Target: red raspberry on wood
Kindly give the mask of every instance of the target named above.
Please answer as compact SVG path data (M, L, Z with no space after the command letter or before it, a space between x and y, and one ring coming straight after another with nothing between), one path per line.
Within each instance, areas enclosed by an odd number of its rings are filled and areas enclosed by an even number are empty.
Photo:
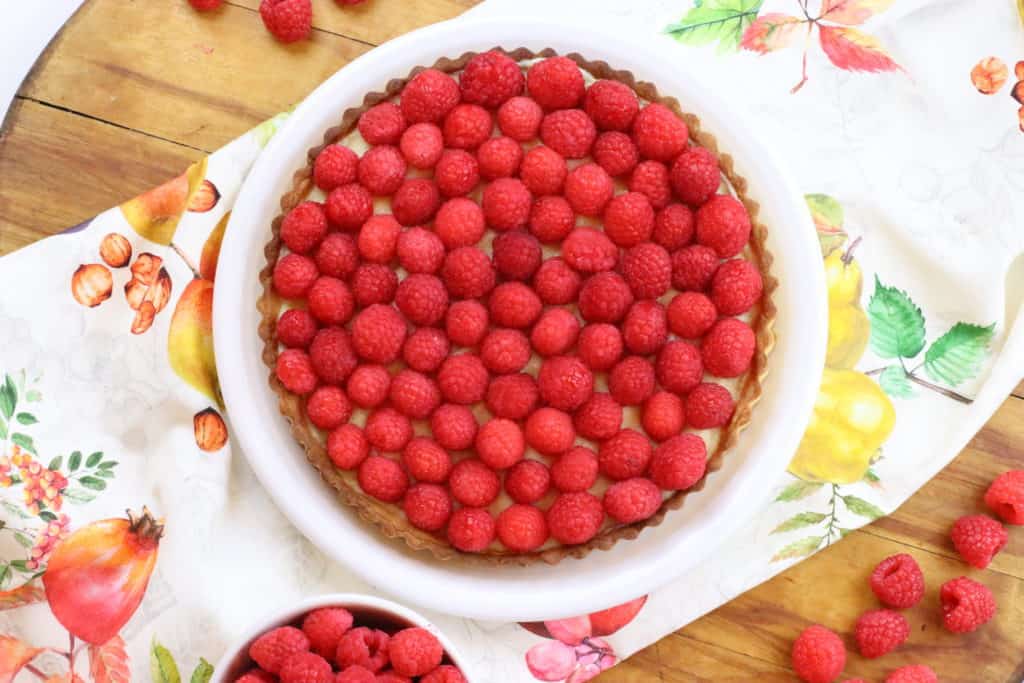
M591 118L581 109L566 109L552 112L545 116L540 126L540 136L543 143L563 157L570 159L581 159L589 155L592 146L597 136L597 130Z
M655 369L647 359L637 356L630 356L620 361L611 369L608 379L609 392L621 405L640 405L653 394L656 382Z
M581 277L567 265L565 261L557 256L543 261L533 278L533 287L543 303L550 305L568 304L575 301L582 283Z
M622 524L630 524L646 520L652 516L660 509L662 502L662 495L656 484L650 480L642 477L637 477L617 482L608 488L604 495L603 502L605 511L609 517Z
M396 252L399 263L407 272L433 274L439 270L445 257L445 246L438 234L422 227L412 227L399 234L396 245ZM435 218L435 230L437 225Z
M440 205L441 199L438 188L433 181L423 178L412 178L404 181L395 193L391 203L394 216L402 226L422 225L430 221L436 213Z
M338 187L355 182L359 158L354 151L343 145L333 144L326 147L318 154L314 163L313 176L314 182L322 191L329 192Z
M332 430L349 421L352 414L352 406L344 391L336 386L319 386L308 398L306 404L306 412L311 422L318 428L327 431Z
M548 308L543 312L531 331L530 338L530 343L535 351L540 355L545 357L563 354L569 351L576 342L580 329L580 323L572 312L563 308Z
M522 553L532 552L538 549L547 541L549 534L544 513L531 505L513 504L499 514L496 521L497 538L511 551Z
M543 110L532 98L518 96L510 99L501 105L497 113L497 120L499 128L503 134L519 142L526 142L536 138L543 116Z
M643 158L666 162L671 161L686 149L688 141L688 129L686 123L674 112L664 105L657 103L650 103L640 110L633 122L632 135Z
M995 556L1005 547L1008 541L1008 534L1005 528L997 521L985 515L971 515L958 518L951 529L951 538L954 546L962 558L969 564L975 567L983 569L987 567Z
M444 361L438 373L438 382L445 399L449 402L468 405L482 400L485 395L489 376L487 370L478 356L469 354L459 354L448 358Z
M542 250L539 242L532 234L519 230L499 234L492 242L492 253L495 266L499 274L506 279L526 281L530 279L540 266L542 258Z
M496 272L487 254L476 247L467 246L457 248L447 254L441 270L441 276L451 296L458 299L474 299L482 297L494 288L496 281ZM448 329L449 337L453 339L451 329Z
M725 426L731 420L734 410L734 400L728 390L719 384L711 383L701 383L688 394L685 401L685 413L688 424L695 429L710 429Z
M315 262L311 259L300 254L290 253L278 259L275 265L272 277L274 288L282 297L292 299L304 296L319 275Z
M702 147L690 147L676 158L670 172L670 181L677 197L681 201L692 206L701 206L717 192L721 181L717 158L708 150Z
M368 190L358 183L352 183L334 188L328 195L325 205L325 212L330 223L337 229L348 232L356 232L372 214L373 208L373 201L372 196Z
M491 330L483 340L480 350L480 358L488 370L497 374L515 373L521 371L529 361L531 356L530 343L525 334L518 330L503 328L496 328Z
M416 528L432 532L441 530L448 521L452 510L452 501L446 489L439 485L428 483L417 483L407 490L402 503L403 510L410 523Z
M223 0L189 0L192 7L198 11L202 12L211 11L219 8L223 4Z
M480 146L477 152L477 157L481 176L486 180L492 180L503 177L513 177L518 171L524 155L521 145L511 138L502 136L489 139Z
M600 134L595 141L592 152L595 162L600 166L612 177L626 176L632 172L639 162L639 152L632 140L626 133L613 131Z
M566 109L574 107L579 103L585 92L585 83L581 72L576 63L567 57L555 56L543 60L532 65L527 73L526 86L531 97L542 107L547 110Z
M411 274L401 281L397 290L395 300L396 305L409 321L416 325L423 326L430 326L438 323L444 318L448 305L448 293L443 282L437 276L424 274Z
M648 240L652 233L655 220L655 214L650 202L645 195L635 192L629 192L615 196L605 207L603 218L605 234L619 247L632 247Z
M547 196L538 198L532 206L529 219L529 230L537 239L546 244L553 244L561 242L573 229L576 217L574 212L566 199L560 196Z
M430 423L432 436L442 448L450 450L464 450L473 444L478 428L476 420L471 410L465 406L454 404L443 404L432 414Z
M340 469L351 470L359 466L369 454L370 446L362 429L353 424L345 424L331 432L327 441L327 453L333 464Z
M457 149L474 150L490 137L493 124L490 113L480 105L462 103L456 106L445 117L442 130L446 147Z
M351 236L343 233L334 232L327 235L319 245L314 256L317 267L321 274L342 279L348 278L356 269L359 263L358 251L355 241Z
M897 612L891 610L881 609L866 612L859 617L855 626L855 638L861 655L868 658L877 658L892 651L905 642L909 636L910 628L906 618Z
M488 306L491 320L498 325L516 328L524 328L530 326L539 316L543 306L538 296L529 286L519 282L505 282L495 287L489 298Z
M420 372L431 373L435 371L447 356L450 350L449 340L443 331L436 328L419 328L410 335L406 340L402 350L402 358L408 366Z
M374 304L365 308L356 315L351 328L352 344L357 354L362 358L372 362L384 364L390 363L398 357L406 336L406 324L400 313L390 306L381 304Z
M312 30L312 9L311 0L262 0L259 9L261 18L266 28L280 43L292 43L308 38Z
M667 316L669 328L676 335L685 339L697 339L703 336L711 327L717 319L718 313L713 303L706 295L696 292L682 292L672 299L667 308Z
M524 184L533 195L538 196L558 195L562 190L568 171L566 161L561 154L550 147L538 146L529 150L525 155L520 166L519 175Z
M997 609L995 600L990 590L984 585L966 577L960 577L946 582L940 589L940 598L943 615L943 623L946 629L954 633L965 633L974 631L992 619Z
M612 80L598 80L591 84L587 90L584 101L584 108L587 114L592 118L599 129L614 131L628 131L632 124L639 110L639 104L636 94L633 89L621 82Z
M907 554L898 554L885 559L875 567L870 578L870 585L873 592L884 605L899 609L905 609L916 605L924 596L924 579L922 571L913 557Z
M579 407L593 394L594 378L589 368L576 356L554 356L543 361L537 376L537 382L541 397L547 404L560 410L571 411Z
M390 267L380 264L367 264L360 264L356 269L351 282L353 295L357 303L361 306L369 306L375 304L386 304L391 302L394 298L398 285L397 275Z
M684 204L674 203L663 208L656 214L654 229L652 235L653 241L671 251L677 250L687 245L692 241L695 228L695 219L692 210Z
M491 504L499 494L500 488L500 482L496 473L477 458L469 458L456 463L449 476L449 487L453 496L461 505L469 507L485 507Z
M357 478L360 486L365 493L384 502L394 503L400 500L405 493L409 484L408 477L397 462L383 456L371 455L365 459L359 467Z
M620 330L613 325L604 323L595 323L584 326L580 334L577 350L579 357L593 370L607 370L616 364L622 355L624 346Z
M598 454L600 471L613 480L619 481L641 476L646 472L652 456L652 449L650 441L642 434L634 429L627 428L621 430L601 444Z
M707 452L705 443L699 436L689 433L675 435L660 445L653 453L650 464L650 477L662 490L685 490L695 485L705 475L707 460Z
M440 193L446 197L455 197L468 195L475 187L480 180L478 162L474 156L464 150L445 150L438 161L434 168L434 180Z
M715 323L703 339L701 346L701 355L704 367L709 373L718 377L736 377L747 371L751 364L756 345L755 333L746 322L733 318L724 318Z
M494 378L488 386L485 398L486 407L497 417L513 419L524 419L532 412L539 399L539 392L532 376L525 374L510 374Z
M887 676L884 683L938 683L938 678L932 669L925 665L909 665L895 670Z
M580 314L586 322L615 323L622 319L633 302L634 298L629 286L622 276L617 273L608 271L595 274L585 281L580 291L578 305Z
M669 170L663 163L651 160L641 162L635 166L629 180L628 187L631 192L637 192L646 195L652 206L656 210L661 210L669 204L672 195L669 177Z
M485 307L477 301L470 300L455 302L449 307L445 322L446 332L453 345L472 347L480 343L488 329L489 316Z
M697 386L703 378L704 366L701 359L701 353L694 345L680 341L673 341L663 347L657 356L656 369L658 381L665 389L680 395L687 394Z
M278 341L286 347L306 349L312 341L318 329L316 321L308 311L300 309L291 309L286 311L276 323L276 334Z
M522 181L514 178L500 178L491 182L485 187L482 195L481 204L487 224L496 231L504 231L517 229L525 227L528 222L533 199L529 191Z
M793 669L801 679L807 683L831 683L841 674L846 662L846 654L843 642L835 633L820 625L812 625L802 631L792 646L792 661Z
M644 404L641 422L645 431L652 440L660 442L671 438L680 433L685 425L685 414L683 402L676 394L666 391L657 391Z
M348 332L341 328L329 327L319 330L310 345L309 352L312 365L320 379L325 383L339 385L343 383L356 367L357 361L351 339Z
M628 311L622 325L623 338L627 349L632 353L640 355L647 355L655 353L665 344L668 335L665 309L659 302L651 300L636 301Z
M495 50L473 56L460 74L460 88L463 101L474 103L492 109L496 108L522 93L525 85L525 79L517 62L506 55Z
M391 381L389 396L392 404L398 411L412 419L423 419L427 417L440 405L441 395L437 385L432 379L416 371L407 368L399 371Z
M359 183L371 193L377 196L389 196L395 193L401 185L407 169L407 165L404 158L396 147L388 145L375 146L367 151L359 161L357 173Z
M551 466L551 478L553 486L561 492L572 492L585 491L595 484L599 470L598 458L592 449L581 447L575 447L558 457Z
M574 412L574 425L578 434L584 438L596 441L602 441L610 438L619 432L622 422L623 412L622 407L609 393L596 392Z
M548 407L536 409L527 419L525 426L525 435L527 443L533 448L544 455L555 455L569 450L573 445L576 436L572 418L563 411Z
M407 123L400 107L392 102L383 102L370 108L360 116L357 127L360 134L369 145L397 145L407 127Z
M344 325L352 316L355 305L353 297L345 282L336 278L321 276L313 284L306 295L310 313L321 323L325 325Z
M414 437L405 447L402 452L402 462L412 477L418 481L438 484L446 481L452 468L452 460L447 451L435 441L424 437Z
M391 663L396 673L405 676L413 677L425 675L439 666L444 655L443 647L436 637L425 628L405 628L392 636L388 644L388 651Z
M550 488L550 473L547 466L536 460L520 460L506 473L504 483L505 489L511 499L517 503L526 504L532 504L543 498Z
M1024 525L1024 470L1012 470L1002 474L993 481L986 492L984 498L985 504L1007 524Z
M751 230L751 221L746 208L736 199L728 195L715 195L696 211L696 234L697 242L713 249L720 258L727 258L738 255L749 241Z
M364 260L377 263L388 264L394 257L399 236L402 232L402 228L392 215L384 214L377 214L366 221L358 233L357 246Z
M249 647L248 654L255 663L264 670L273 674L278 674L286 660L294 654L308 651L310 647L310 642L307 636L300 630L292 626L283 626L271 630L258 637Z
M551 536L561 544L572 545L585 543L595 537L600 530L604 520L604 510L601 499L587 492L564 493L558 495L547 510L546 519Z
M402 134L399 143L399 148L408 165L417 169L431 169L438 163L444 150L443 134L440 128L432 123L417 123L407 128Z
M305 201L300 203L287 213L282 222L280 232L282 240L291 252L307 254L316 248L328 232L327 219L322 205L312 201Z
M447 532L449 542L457 549L461 551L474 553L483 551L493 542L496 532L494 519L486 509L464 507L454 511L449 521Z
M571 206L577 213L587 216L597 217L601 216L605 208L614 195L614 184L610 175L600 166L594 163L585 163L569 172L564 182L564 193Z
M409 123L430 122L439 122L459 103L461 96L458 83L450 76L436 69L426 69L410 80L401 93L400 106L403 114Z

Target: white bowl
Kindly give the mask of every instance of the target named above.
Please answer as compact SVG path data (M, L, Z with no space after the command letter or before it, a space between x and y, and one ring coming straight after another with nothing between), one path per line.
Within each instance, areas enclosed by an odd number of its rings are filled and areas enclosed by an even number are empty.
M581 26L518 19L466 20L430 26L391 41L359 58L327 80L298 107L255 164L238 198L221 252L214 308L215 346L220 379L237 439L259 478L285 515L320 549L367 580L406 601L459 616L510 621L533 621L591 612L644 595L697 565L766 503L771 483L783 472L809 419L824 363L827 311L823 267L815 231L800 192L772 153L728 103L718 99L689 73L680 53ZM278 411L277 398L268 388L257 329L258 272L264 267L263 247L270 235L270 220L279 213L279 199L291 186L293 172L305 165L307 149L320 143L325 130L336 124L343 110L360 103L365 93L382 90L389 79L406 75L414 66L496 46L556 49L632 71L639 79L655 82L661 93L675 96L735 159L735 169L749 181L749 196L759 202L780 284L776 292L778 344L770 357L763 397L739 441L699 494L689 496L683 509L670 512L662 524L605 552L594 552L581 560L567 559L555 566L507 567L468 566L457 561L441 562L386 540L343 505L306 460Z

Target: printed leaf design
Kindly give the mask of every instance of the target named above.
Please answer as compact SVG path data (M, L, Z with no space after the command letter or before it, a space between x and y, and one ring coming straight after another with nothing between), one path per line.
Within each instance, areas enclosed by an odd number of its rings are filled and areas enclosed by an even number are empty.
M38 583L32 582L28 582L16 588L5 591L0 591L0 610L12 609L40 602L45 600L45 593L43 589Z
M879 377L879 384L885 393L895 398L911 398L914 394L913 389L906 373L900 365L892 365L885 368Z
M17 390L10 376L7 375L3 384L0 388L0 412L6 420L10 420L14 412L15 407L17 403Z
M966 380L976 376L987 354L989 345L994 334L995 324L985 327L966 323L958 322L947 332L932 343L925 355L925 372L935 380L944 382L952 386L956 386Z
M251 132L256 142L261 148L266 146L270 140L277 132L282 124L291 115L291 110L278 114L253 128Z
M35 455L37 454L34 441L30 436L20 433L15 433L10 435L10 440L24 450Z
M25 412L21 412L16 415L16 420L21 424L27 426L38 423L38 419L30 413Z
M103 456L103 452L94 452L90 454L86 460L86 467L90 468L94 467L100 463Z
M788 47L798 35L798 30L806 21L793 16L780 13L769 13L761 16L748 27L743 34L741 42L741 48L763 54Z
M129 658L127 654L124 641L121 636L116 636L100 646L90 645L88 649L90 674L94 683L129 683L130 679Z
M677 23L667 26L663 31L681 43L696 46L706 45L718 41L718 53L735 52L738 48L742 37L747 29L755 20L764 0L697 0L694 7Z
M74 472L80 467L82 459L82 455L80 451L75 451L71 453L69 458L68 467L69 471Z
M64 490L64 497L74 503L78 504L82 504L90 502L96 498L96 494L82 489L74 488L70 488Z
M815 224L823 257L827 255L844 244L847 238L847 234L843 228L844 216L843 209L839 202L829 195L821 194L806 194L805 199Z
M821 46L832 63L839 68L850 71L879 72L899 70L899 66L888 54L874 37L852 28L836 27L819 24L819 37Z
M0 683L11 683L20 670L44 649L31 647L16 638L0 634Z
M853 495L849 495L841 497L847 508L854 514L874 520L885 515L883 510L871 503Z
M869 302L868 313L871 325L870 344L873 351L882 358L911 358L920 353L925 343L925 320L923 314L905 292L882 284L876 274L875 283L875 290Z
M820 18L836 23L848 25L858 25L862 24L875 15L885 11L894 4L895 0L823 0Z
M776 502L791 502L801 500L811 495L820 489L824 485L821 483L798 480L784 489L776 498Z
M821 544L824 540L824 536L813 536L799 540L784 547L775 554L771 559L772 562L788 559L793 559L806 557L813 553Z
M181 679L179 671L172 655L168 650L154 639L152 643L150 655L150 661L151 677L154 683L180 683Z
M190 683L208 683L214 672L214 668L208 661L201 657L198 665L197 665L190 678Z
M796 515L783 522L770 532L772 534L782 533L799 529L814 525L819 523L826 519L827 515L821 513L809 512L804 512Z

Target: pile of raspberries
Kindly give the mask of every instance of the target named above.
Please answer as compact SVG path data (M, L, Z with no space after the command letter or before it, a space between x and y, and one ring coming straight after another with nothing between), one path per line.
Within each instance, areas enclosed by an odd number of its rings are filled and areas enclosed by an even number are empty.
M482 553L497 539L512 553L536 552L551 538L563 545L586 544L605 526L642 522L660 510L664 493L689 489L704 477L708 453L703 439L691 431L724 427L732 418L735 400L725 386L705 378L737 378L749 370L755 350L755 332L741 317L761 298L763 285L758 267L740 256L749 240L752 223L742 202L721 193L717 157L690 142L686 123L662 103L641 104L632 89L617 81L598 80L588 87L576 62L560 56L539 60L524 74L517 62L497 50L472 57L457 79L437 69L422 69L405 87L398 102L383 102L362 113L357 130L370 146L361 158L345 145L329 145L314 159L313 180L328 198L299 203L282 219L280 237L288 251L274 265L273 287L292 306L277 322L277 378L290 393L303 396L309 421L327 434L327 453L338 468L356 471L364 493L401 506L413 527L446 536L457 550ZM513 503L495 516L490 509L503 488ZM623 426L623 417L636 411L643 431ZM375 198L389 197L391 213L374 213ZM350 421L356 408L369 412L363 428ZM603 474L602 497L590 492Z
M312 0L262 0L259 9L261 18L268 31L281 43L291 43L308 39L312 31L312 21L313 15ZM193 8L201 12L217 10L224 4L224 0L188 0ZM361 4L366 0L334 0L338 4L344 6Z

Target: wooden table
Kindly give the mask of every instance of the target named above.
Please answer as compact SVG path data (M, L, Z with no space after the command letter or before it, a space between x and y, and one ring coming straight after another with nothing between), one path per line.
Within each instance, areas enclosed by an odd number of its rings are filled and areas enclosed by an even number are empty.
M211 152L262 120L292 105L345 63L383 41L417 27L453 17L474 4L474 0L370 0L366 5L342 10L331 0L314 0L316 33L311 41L288 47L277 44L266 32L256 10L260 0L233 0L213 15L198 15L182 0L90 0L54 42L21 89L0 136L0 253L7 253L83 220L176 174L191 161ZM913 629L910 645L874 663L852 654L846 674L880 682L887 671L902 664L924 662L936 668L943 682L1019 683L1024 676L1024 530L1013 530L1009 546L986 571L970 570L959 560L948 539L948 528L959 515L980 511L980 497L989 480L1006 469L1024 467L1024 388L1022 384L958 458L896 512L647 648L600 678L601 683L711 681L795 681L788 663L789 644L801 628L815 621L844 627L848 636L858 613L875 606L865 580L876 561L897 552L911 552L926 570L929 594L922 605L908 613ZM998 596L1001 611L995 622L969 637L956 637L943 631L936 618L939 583L965 573L987 583Z

